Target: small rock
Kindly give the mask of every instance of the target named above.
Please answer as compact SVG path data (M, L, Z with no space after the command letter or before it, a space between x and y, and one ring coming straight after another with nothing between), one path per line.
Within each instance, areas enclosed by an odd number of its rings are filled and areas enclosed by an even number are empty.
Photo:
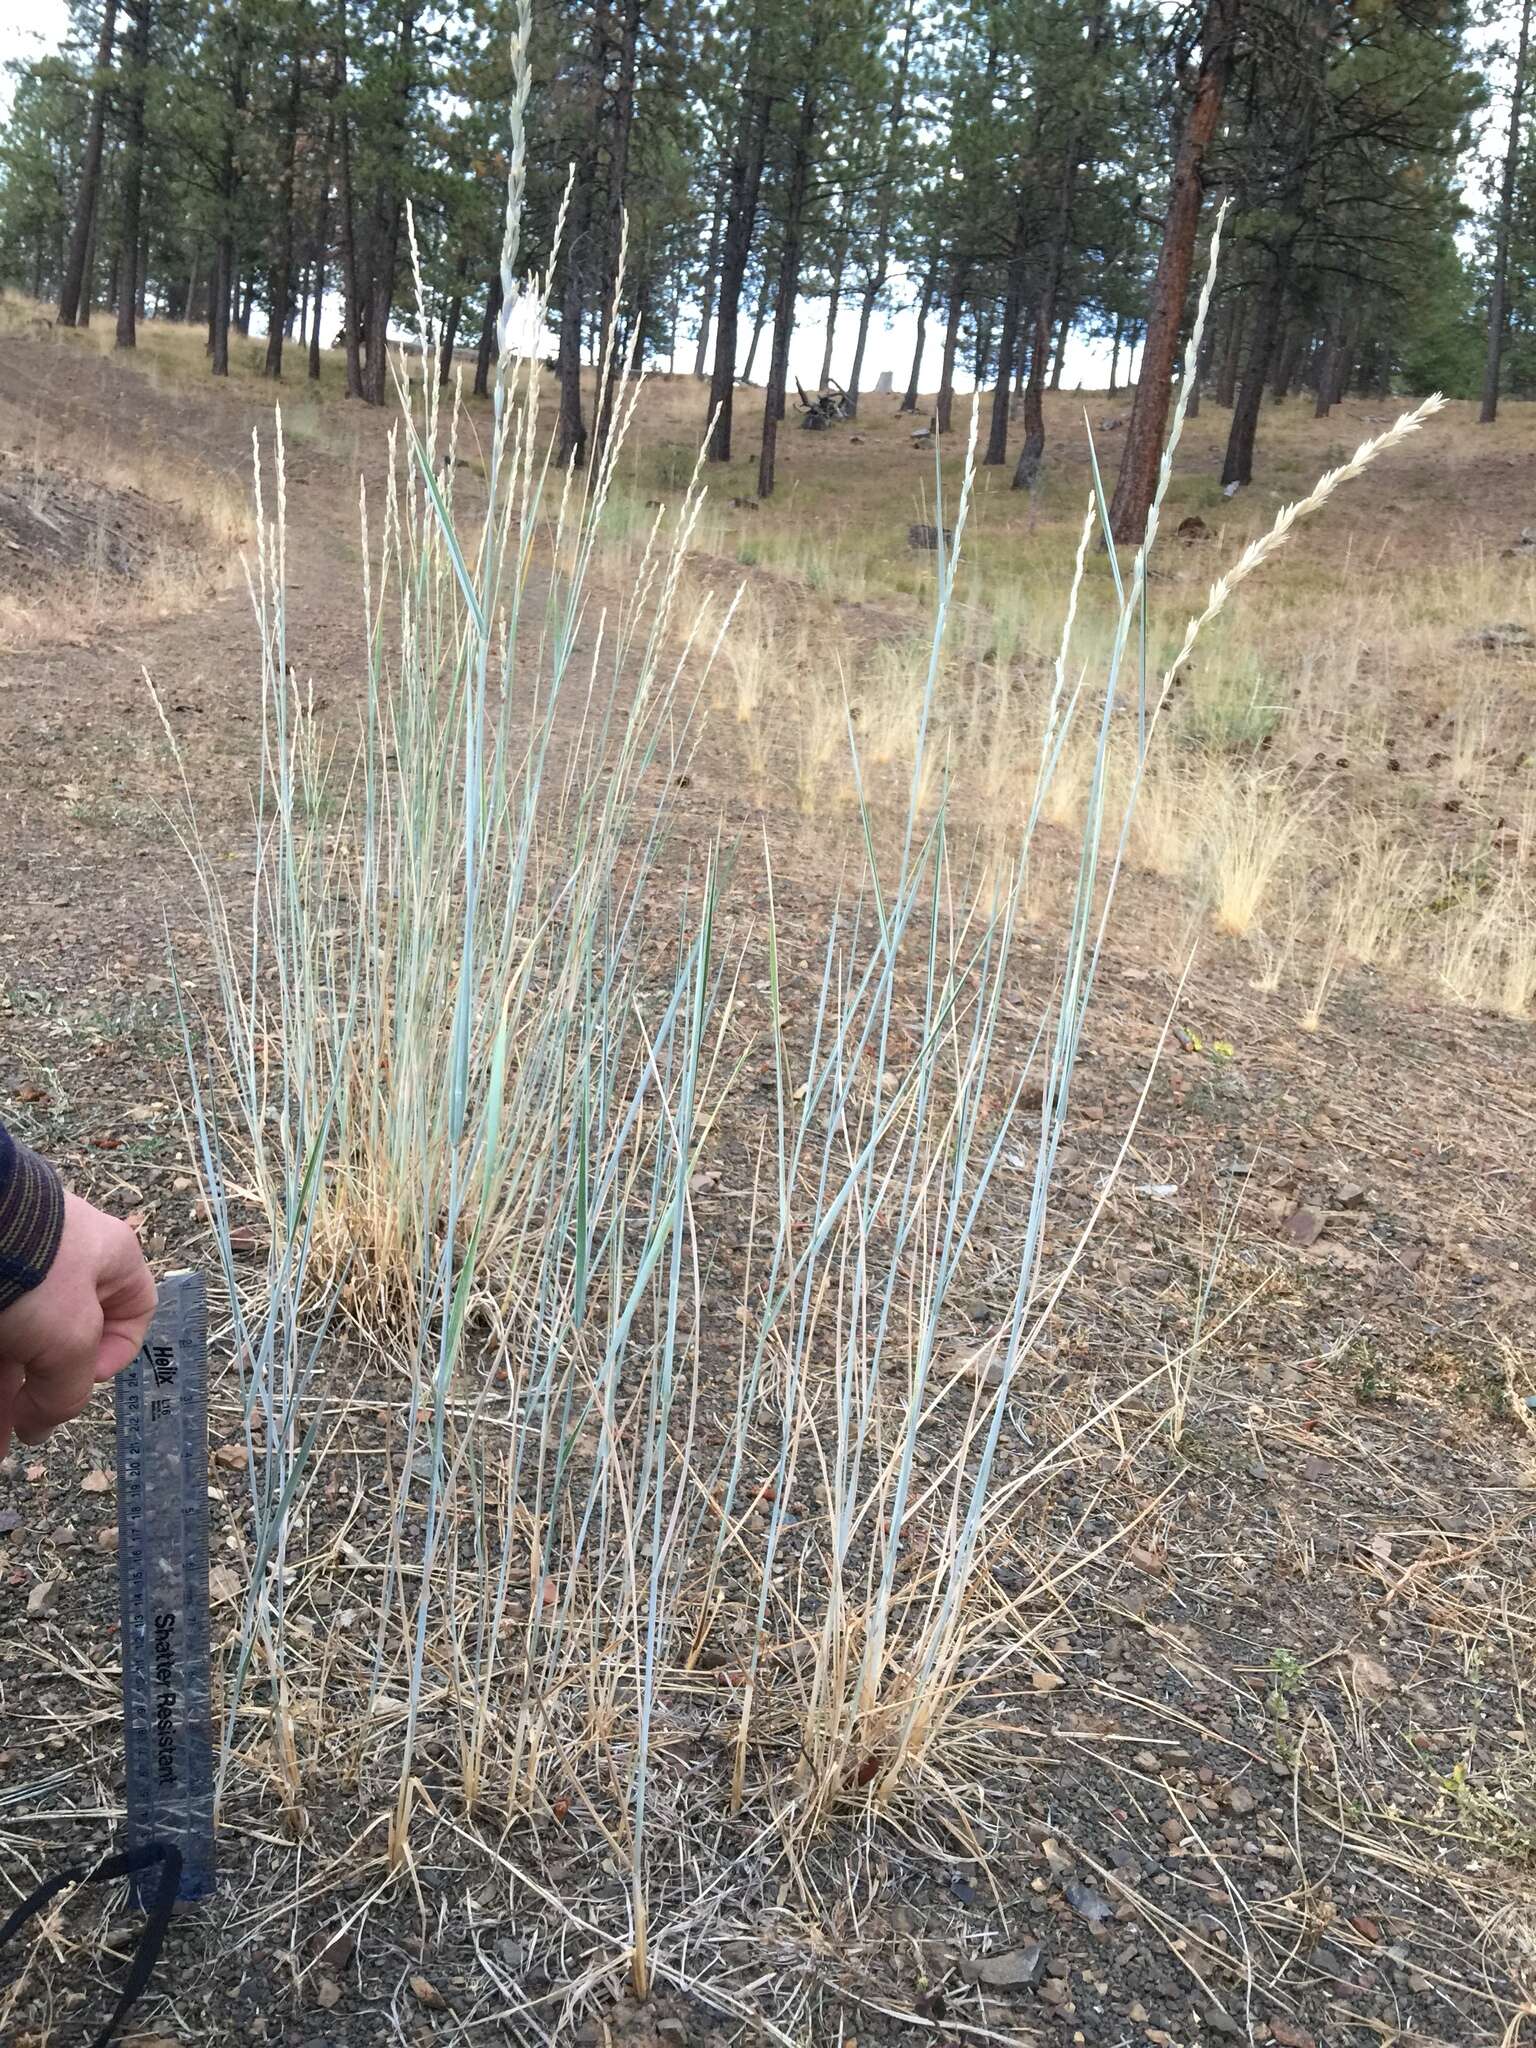
M1245 2029L1220 2004L1213 2002L1206 2010L1204 2015L1205 2023L1212 2031L1226 2036L1239 2037L1243 2035Z
M1134 2024L1145 2024L1150 2018L1150 2014L1138 1999L1132 2003L1128 2010L1127 2018Z
M1336 1206L1345 1210L1354 1210L1365 1206L1367 1199L1367 1189L1357 1184L1347 1184L1339 1189L1336 1198Z
M1283 2014L1272 2015L1269 2023L1271 2036L1280 2048L1316 2048L1315 2037L1296 2020Z
M414 1974L409 1979L409 1986L413 1994L422 2005L430 2009L445 2009L446 2001L441 1993L424 1975Z
M1255 1796L1247 1787L1239 1784L1228 1788L1225 1794L1225 1799L1228 1810L1236 1816L1244 1816L1254 1813L1257 1803Z
M332 2010L340 2001L342 1994L341 1986L332 1978L323 1976L319 1980L316 1991L316 2003L324 2010Z
M33 1586L27 1598L26 1611L30 1618L56 1611L57 1606L56 1589L57 1581L45 1578Z
M1055 2006L1062 2006L1068 2003L1071 1997L1069 1984L1064 1978L1048 1976L1040 1986L1038 1995L1043 2002Z
M971 1960L964 1968L964 1973L974 1981L990 1988L1009 1988L1033 1985L1039 1981L1044 1968L1044 1957L1041 1944L1035 1943L1024 1947L999 1952Z
M246 1453L244 1445L239 1443L227 1443L217 1447L212 1454L212 1461L215 1465L227 1470L240 1470L246 1467Z
M7 1536L15 1532L21 1525L21 1517L15 1510L2 1510L0 1514L0 1536Z
M1315 1243L1323 1230L1323 1219L1314 1212L1306 1209L1298 1209L1286 1217L1282 1227L1288 1240L1299 1247L1306 1248Z
M1052 1693L1061 1688L1066 1680L1059 1674L1037 1668L1031 1672L1032 1688L1039 1693Z
M1390 1671L1381 1661L1361 1651L1353 1651L1348 1654L1349 1676L1356 1691L1367 1696L1382 1696L1392 1693L1396 1688Z
M1089 1886L1078 1880L1073 1880L1064 1887L1064 1895L1068 1903L1077 1914L1091 1924L1097 1925L1113 1917L1113 1906Z

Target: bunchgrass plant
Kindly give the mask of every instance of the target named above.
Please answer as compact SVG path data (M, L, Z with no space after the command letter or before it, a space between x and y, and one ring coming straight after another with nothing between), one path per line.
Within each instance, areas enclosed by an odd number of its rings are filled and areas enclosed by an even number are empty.
M726 1876L699 1808L741 1816L792 1878L829 1828L964 1806L998 1754L983 1695L1012 1674L1070 1578L1112 1538L1066 1552L1036 1536L1032 1505L1104 1414L1042 1439L1020 1428L1034 1358L1110 1189L1074 1235L1052 1228L1052 1183L1135 794L1168 684L1148 677L1143 612L1148 544L1115 577L1118 621L1102 665L1077 659L1071 623L1104 505L1089 507L1030 793L988 896L967 896L952 855L935 708L975 476L975 409L908 735L904 816L876 809L847 719L856 881L809 936L781 922L772 852L682 844L673 794L712 652L731 621L679 608L698 484L646 532L622 604L598 603L591 568L636 383L627 361L601 366L613 423L584 472L553 471L539 417L539 363L513 349L529 19L517 37L501 351L484 479L452 461L459 415L437 397L432 336L400 368L401 423L383 511L366 508L365 676L358 732L323 731L288 663L281 435L274 512L259 511L263 730L255 883L237 904L201 854L219 998L186 1022L203 1177L230 1293L250 1474L245 1597L228 1684L225 1795L270 1789L299 1831L317 1791L349 1788L350 1850L392 1882L444 1825L500 1856L507 1826L581 1814L624 1877L629 1910L612 1943L638 1989L686 1971L699 1917ZM1053 984L1020 1034L1018 920L1030 845L1063 759L1081 766L1079 856ZM242 1277L236 1242L242 1202L260 1213L269 1245L260 1285ZM765 912L732 922L732 871L761 860ZM981 1266L995 1279L981 1331L965 1306Z

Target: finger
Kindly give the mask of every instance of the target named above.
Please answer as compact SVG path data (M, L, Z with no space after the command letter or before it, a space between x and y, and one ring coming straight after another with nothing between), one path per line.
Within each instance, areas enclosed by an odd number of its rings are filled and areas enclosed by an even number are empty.
M108 1381L128 1366L142 1349L150 1318L146 1316L128 1326L110 1320L105 1324L94 1367L94 1381L98 1384Z
M104 1314L110 1319L128 1326L138 1321L146 1332L156 1304L157 1292L153 1275L135 1238L130 1234L124 1234L121 1263L114 1263L114 1270L98 1277L97 1292Z
M100 1321L73 1335L67 1345L56 1345L44 1363L32 1362L14 1398L13 1419L16 1435L27 1444L39 1443L52 1429L80 1414L87 1404L94 1382L94 1368L101 1337Z
M48 1381L39 1388L31 1382L25 1383L14 1398L13 1417L15 1435L23 1443L30 1446L40 1444L55 1428L79 1415L86 1407L92 1382L88 1381L81 1389L61 1389L55 1381Z
M157 1302L156 1283L135 1239L126 1237L123 1269L97 1286L104 1317L104 1330L94 1369L96 1383L104 1382L126 1367L143 1347Z

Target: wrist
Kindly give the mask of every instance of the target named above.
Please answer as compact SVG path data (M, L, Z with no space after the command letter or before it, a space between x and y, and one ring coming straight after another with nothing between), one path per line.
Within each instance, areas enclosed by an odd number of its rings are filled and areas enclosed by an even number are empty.
M64 1192L57 1173L44 1161L20 1143L0 1124L0 1313L43 1281L57 1252L64 1221Z

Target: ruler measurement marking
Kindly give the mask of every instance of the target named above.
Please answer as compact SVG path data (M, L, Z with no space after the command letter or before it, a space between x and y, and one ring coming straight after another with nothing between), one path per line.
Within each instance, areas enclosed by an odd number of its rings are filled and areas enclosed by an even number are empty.
M203 1897L214 1884L209 1624L205 1311L203 1282L196 1273L167 1276L149 1335L135 1362L117 1378L119 1554L127 1795L126 1846L171 1842L183 1855L180 1899ZM140 1882L141 1897L153 1892L159 1880L151 1872Z

